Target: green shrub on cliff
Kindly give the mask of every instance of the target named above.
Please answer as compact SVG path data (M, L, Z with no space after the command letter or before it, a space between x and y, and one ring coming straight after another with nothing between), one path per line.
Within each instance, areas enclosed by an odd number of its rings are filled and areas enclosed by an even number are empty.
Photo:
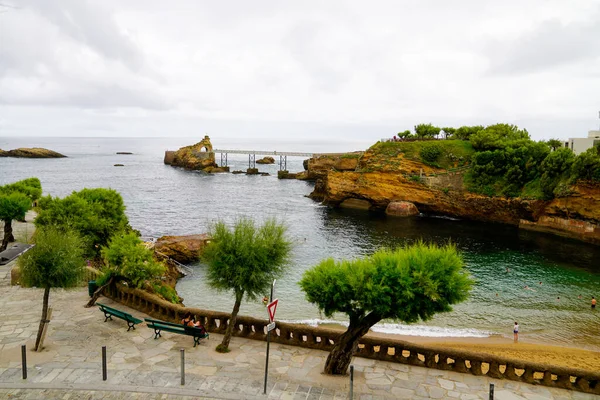
M430 144L422 147L419 154L422 160L426 163L431 164L436 162L442 154L442 149L439 145L435 144Z

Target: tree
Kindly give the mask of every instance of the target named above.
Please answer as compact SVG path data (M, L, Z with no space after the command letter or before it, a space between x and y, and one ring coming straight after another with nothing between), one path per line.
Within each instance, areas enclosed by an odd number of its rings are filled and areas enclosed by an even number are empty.
M600 156L596 148L592 147L576 157L572 165L571 172L571 178L575 181L580 179L583 180L593 180L600 181Z
M118 281L127 281L131 286L141 288L145 282L153 280L161 276L165 273L165 266L153 258L153 252L145 246L135 233L127 233L113 236L107 247L102 248L101 253L103 257L106 267L103 271L103 275L99 278L99 287L94 293L91 300L86 305L86 307L92 307L105 288Z
M9 242L15 241L12 231L12 219L23 221L26 213L31 207L33 202L39 198L42 193L41 184L38 178L29 178L10 184L5 185L0 187L0 218L4 223L4 234L2 243L0 246L0 251L5 250Z
M418 138L431 138L435 137L439 134L441 129L438 127L436 127L429 123L430 124L421 124L414 126L415 134Z
M440 129L444 132L446 139L449 139L453 137L456 131L456 129L451 127L444 127Z
M9 242L15 241L12 231L12 219L23 220L28 210L32 207L31 199L24 194L18 192L14 192L9 194L4 194L0 193L0 218L4 223L4 234L2 242L0 246L0 251L4 251L7 247Z
M401 139L409 138L413 135L412 134L410 130L406 130L402 132L399 132L397 135L397 137Z
M224 222L218 222L210 229L211 243L204 249L203 258L208 264L208 272L207 277L209 285L219 291L233 291L235 298L234 307L222 343L215 349L220 352L228 352L231 337L242 300L245 294L247 300L255 300L269 290L272 280L282 276L285 271L291 249L291 242L286 238L286 227L271 218L258 228L253 220L246 218L241 218L235 224L232 231Z
M470 136L469 139L476 150L489 150L500 149L511 146L513 147L517 147L530 141L529 133L525 129L521 130L517 126L508 124L495 124L487 127Z
M557 149L562 147L563 143L562 141L554 138L553 138L551 139L550 139L546 142L547 146L551 148L553 150L551 151L556 151Z
M125 211L123 200L119 193L112 189L96 188L94 189L84 189L78 192L74 192L70 195L62 199L48 196L41 199L39 203L41 210L35 222L37 227L42 227L50 225L58 225L70 227L79 233L86 243L86 255L98 255L102 246L106 246L113 235L117 233L131 231Z
M331 318L335 312L346 313L350 319L348 329L337 340L327 359L324 372L328 374L345 374L358 345L360 338L367 333L372 326L383 319L393 319L408 323L430 319L435 313L451 311L451 305L465 300L474 282L463 270L464 262L453 245L439 246L421 243L393 250L381 250L370 256L364 258L338 262L330 258L325 260L305 273L299 283L309 302L316 304L321 312Z
M26 285L38 287L44 289L42 313L34 350L38 350L44 325L47 319L50 288L66 288L75 286L81 281L85 266L83 255L83 244L80 238L75 232L54 227L45 227L36 231L34 247L19 258L19 264L22 282Z
M546 199L552 199L554 196L554 190L564 175L568 175L575 159L574 153L569 148L558 148L558 149L548 154L541 164L541 169L543 172L540 181L540 185Z
M457 139L465 140L469 140L471 136L475 134L484 129L484 127L482 126L463 126L455 130L454 134Z

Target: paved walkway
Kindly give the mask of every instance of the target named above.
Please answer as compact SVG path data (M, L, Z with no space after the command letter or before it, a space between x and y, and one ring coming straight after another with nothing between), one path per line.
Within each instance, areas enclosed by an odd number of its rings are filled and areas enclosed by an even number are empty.
M234 399L290 399L331 400L348 398L349 378L328 376L321 373L327 353L298 347L275 344L271 347L269 384L267 394L263 395L263 378L266 343L233 337L228 355L217 353L214 349L223 337L215 334L195 348L190 337L164 333L162 338L153 340L153 331L140 324L136 330L127 332L126 322L117 319L103 323L104 318L97 308L83 308L88 298L86 288L52 290L50 297L53 315L43 353L32 352L41 313L42 290L9 286L10 265L0 267L0 398L17 399L124 399L174 399L189 398ZM591 399L599 397L576 392L478 377L466 374L415 367L393 363L354 358L355 378L354 387L355 399L418 399L437 398L488 399L489 383L496 385L496 399ZM27 344L28 380L21 378L21 344ZM108 381L102 381L101 362L101 348L107 345ZM184 386L180 385L180 349L185 349L186 381ZM142 319L146 315L116 303L118 307ZM109 299L101 298L101 303L114 304Z

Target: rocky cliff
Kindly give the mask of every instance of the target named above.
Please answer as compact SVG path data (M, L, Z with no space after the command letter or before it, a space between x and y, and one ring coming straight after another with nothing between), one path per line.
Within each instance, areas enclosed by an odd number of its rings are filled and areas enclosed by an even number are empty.
M210 173L223 172L229 172L229 167L218 167L215 161L215 155L212 149L212 145L208 136L205 136L203 140L193 145L183 147L176 151L166 151L164 162L166 164L192 170L199 170Z
M402 201L413 203L420 212L481 221L505 223L518 226L525 229L547 232L577 239L593 243L600 244L600 185L580 184L571 188L571 194L567 197L557 198L551 201L484 196L466 191L463 186L464 169L450 172L399 156L384 161L382 155L367 151L359 160L355 171L339 171L332 166L319 176L310 197L327 205L371 210L384 212L391 203Z
M0 157L30 158L65 158L66 156L62 154L58 153L54 151L42 148L20 148L7 151L0 149Z

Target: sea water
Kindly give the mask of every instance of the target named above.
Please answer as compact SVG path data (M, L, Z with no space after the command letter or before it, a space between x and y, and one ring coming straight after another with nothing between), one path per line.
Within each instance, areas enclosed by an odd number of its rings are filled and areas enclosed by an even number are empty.
M26 159L0 158L0 185L36 175L41 179L45 195L62 196L85 187L110 187L120 192L124 198L130 223L145 236L180 235L206 232L211 222L222 219L232 223L238 216L250 216L260 221L273 216L286 223L294 245L292 260L288 273L276 282L275 295L279 300L276 319L307 324L346 324L345 315L335 315L331 318L321 315L315 306L307 302L297 283L308 268L329 257L339 260L369 255L382 246L394 247L420 240L442 244L452 241L464 255L467 269L477 282L468 301L454 307L453 312L436 315L431 321L408 325L384 320L373 328L378 332L437 337L484 337L494 335L511 336L514 322L519 321L523 340L539 340L600 350L600 313L590 309L591 296L600 297L600 248L590 245L550 235L523 231L511 226L470 222L465 220L424 216L403 219L359 211L329 209L307 198L314 184L300 181L276 179L278 165L259 165L259 169L271 176L252 176L228 174L211 175L179 169L163 164L164 151L191 144L202 138L117 138L0 138L0 148L45 147L68 155L65 159ZM192 266L194 273L180 280L176 288L187 306L230 312L233 306L233 294L215 292L206 282L206 266L199 263ZM234 148L279 151L329 152L365 149L369 143L318 143L219 141L215 136L212 140L215 148ZM241 314L266 318L266 309L260 301L243 302ZM248 156L229 154L228 163L232 170L248 168ZM288 158L287 167L292 173L302 170L302 158ZM131 151L134 155L116 155L117 151Z

